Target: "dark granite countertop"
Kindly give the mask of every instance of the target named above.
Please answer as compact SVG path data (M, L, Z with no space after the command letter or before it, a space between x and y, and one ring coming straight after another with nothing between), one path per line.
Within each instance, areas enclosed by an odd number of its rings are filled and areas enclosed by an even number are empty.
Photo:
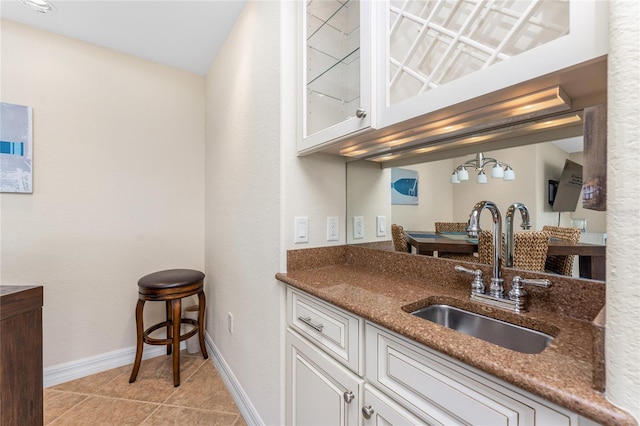
M609 402L602 393L604 381L603 355L604 345L602 320L605 301L604 283L504 268L505 286L508 290L511 278L517 274L530 278L551 278L552 288L527 288L531 298L530 312L517 314L473 302L469 299L471 276L454 272L453 268L458 262L430 257L350 246L349 245L288 251L288 272L276 274L277 279L427 346L602 424L637 425L635 419ZM407 313L434 303L444 303L555 335L554 341L541 353L533 355L511 351L414 316ZM491 266L475 265L486 277L491 275Z

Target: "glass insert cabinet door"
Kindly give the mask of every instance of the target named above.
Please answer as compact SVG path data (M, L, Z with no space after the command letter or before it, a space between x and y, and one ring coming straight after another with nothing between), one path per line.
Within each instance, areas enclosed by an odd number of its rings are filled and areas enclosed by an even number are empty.
M300 73L302 77L302 106L301 129L302 149L334 140L370 126L371 72L370 50L371 40L369 20L371 15L371 6L368 1L306 0L299 2L302 24L302 68Z
M390 95L389 104L397 103L423 92L440 86L550 42L569 33L570 27L570 1L536 0L520 0L516 1L389 1L389 25L388 88Z
M554 73L601 57L607 53L606 2L586 0L517 0L419 1L389 0L382 3L384 20L375 28L382 28L387 34L378 56L384 57L377 70L382 86L378 88L378 104L377 126L381 128L468 101Z

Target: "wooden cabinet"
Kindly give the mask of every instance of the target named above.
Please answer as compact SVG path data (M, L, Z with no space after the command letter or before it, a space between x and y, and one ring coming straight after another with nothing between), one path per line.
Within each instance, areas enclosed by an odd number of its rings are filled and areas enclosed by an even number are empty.
M42 341L42 318L43 288L39 286L0 286L0 412L0 425L43 425L43 374Z
M315 151L332 141L370 129L375 115L372 105L372 74L373 66L371 49L373 38L371 34L372 2L355 0L337 1L331 0L297 1L298 35L300 39L298 46L298 151L302 153Z
M602 104L584 109L584 146L583 161L584 165L583 174L583 187L582 185L583 197L582 204L583 208L599 211L606 211L607 175L607 108L606 104Z

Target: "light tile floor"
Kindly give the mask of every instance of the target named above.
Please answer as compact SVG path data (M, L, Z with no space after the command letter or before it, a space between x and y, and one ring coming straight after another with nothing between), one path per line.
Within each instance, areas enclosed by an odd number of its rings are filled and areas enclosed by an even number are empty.
M136 382L128 383L132 365L125 366L44 389L44 425L51 425L218 425L246 425L224 383L212 363L211 358L204 360L200 354L189 355L186 351L181 351L181 386L173 387L172 364L171 356L162 356L142 361Z

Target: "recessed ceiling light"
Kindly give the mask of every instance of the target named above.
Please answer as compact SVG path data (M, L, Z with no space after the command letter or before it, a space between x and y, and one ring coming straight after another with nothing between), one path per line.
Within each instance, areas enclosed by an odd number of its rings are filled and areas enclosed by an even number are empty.
M34 10L41 13L49 13L54 11L54 7L52 3L46 0L20 0L21 3Z

